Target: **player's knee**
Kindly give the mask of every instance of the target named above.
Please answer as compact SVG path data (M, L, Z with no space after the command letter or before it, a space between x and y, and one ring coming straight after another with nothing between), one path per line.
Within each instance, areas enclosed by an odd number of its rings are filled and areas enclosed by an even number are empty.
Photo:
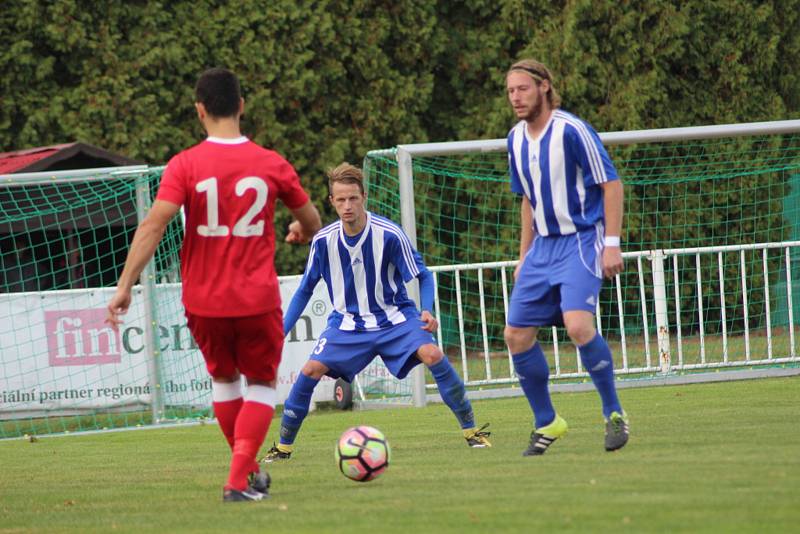
M575 345L580 346L590 342L595 337L595 330L593 325L588 325L584 323L574 323L572 324L566 324L567 335Z
M531 348L535 341L535 330L533 334L527 329L522 329L510 326L506 326L504 330L504 338L507 345L512 354L515 354L523 352Z
M433 344L429 344L421 346L417 351L417 356L425 365L429 367L438 363L442 360L443 354L439 347Z
M327 372L329 370L327 366L317 361L313 360L308 360L301 370L302 374L306 376L315 380L321 379Z

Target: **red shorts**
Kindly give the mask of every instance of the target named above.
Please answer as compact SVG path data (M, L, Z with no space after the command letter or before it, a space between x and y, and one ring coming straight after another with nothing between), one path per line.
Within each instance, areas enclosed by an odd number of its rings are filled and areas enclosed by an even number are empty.
M188 326L204 357L209 374L213 377L234 377L238 371L250 380L270 381L276 378L284 341L282 312L279 308L274 311L259 315L242 317L202 317L186 312Z

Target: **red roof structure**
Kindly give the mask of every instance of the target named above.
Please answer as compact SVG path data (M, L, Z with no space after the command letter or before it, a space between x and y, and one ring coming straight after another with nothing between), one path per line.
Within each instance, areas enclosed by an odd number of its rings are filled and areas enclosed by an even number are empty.
M0 153L0 175L16 173L95 168L134 165L141 164L141 162L80 142L32 148L10 152Z

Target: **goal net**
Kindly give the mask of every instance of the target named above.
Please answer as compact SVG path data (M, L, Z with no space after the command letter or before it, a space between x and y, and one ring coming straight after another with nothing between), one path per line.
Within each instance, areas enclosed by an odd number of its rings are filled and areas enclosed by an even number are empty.
M125 427L207 416L210 385L199 353L186 327L180 297L178 256L183 231L179 220L172 222L144 276L145 283L135 288L133 304L118 333L104 323L109 300L126 257L132 234L151 202L161 170L140 168L114 171L63 171L50 176L37 175L5 176L0 187L0 353L0 437ZM142 298L148 291L153 298Z
M797 317L791 294L797 295L800 221L800 121L619 133L601 135L625 185L625 215L623 233L626 269L622 275L604 284L597 310L597 325L615 352L616 372L638 378L702 369L757 364L796 365L794 323ZM479 387L516 383L510 358L502 337L519 243L519 200L509 191L506 140L411 145L369 152L363 163L368 177L368 208L400 222L405 216L416 235L418 249L436 277L440 344L470 386ZM575 351L561 329L539 333L556 379L587 380ZM412 194L402 199L404 164ZM388 380L410 397L412 385ZM432 377L427 373L427 389L433 390Z

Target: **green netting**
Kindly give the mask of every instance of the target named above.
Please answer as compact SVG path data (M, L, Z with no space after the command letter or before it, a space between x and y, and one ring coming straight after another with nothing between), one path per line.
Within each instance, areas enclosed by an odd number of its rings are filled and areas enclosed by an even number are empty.
M180 298L178 257L182 233L180 220L171 223L157 253L152 281L154 298L151 320L156 341L156 365L148 365L145 300L140 286L134 289L134 302L117 336L103 323L106 305L112 294L137 223L137 191L148 206L161 174L159 169L124 175L86 175L76 178L29 181L6 179L0 185L0 355L0 437L136 426L152 422L154 397L164 407L158 419L177 421L209 415L210 383L205 374L202 359L186 327Z
M611 146L609 151L625 185L624 251L645 251L800 240L800 134ZM784 250L752 251L667 256L664 264L673 364L683 366L795 355L788 332L787 276ZM509 190L507 153L485 152L436 157L413 157L413 177L418 247L429 267L515 260L519 254L519 201ZM461 350L455 274L437 273L443 346L452 360L466 366L469 380L485 380L512 376L502 334L505 318L501 269L485 269L483 276L489 363L486 364L477 270L460 272L466 359ZM607 281L601 294L600 325L620 361L623 351L627 369L653 371L659 367L653 304L652 263L645 258L641 263L647 312L642 311L637 260L629 260L621 277L622 311L620 315L615 286ZM369 209L400 221L397 163L392 150L370 152L363 163L368 175ZM579 370L575 350L568 343L553 347L550 331L539 334L551 356L558 349L561 369ZM513 268L506 268L507 290L510 295ZM800 260L800 251L791 251L791 266ZM558 331L556 341L565 342L564 332ZM793 286L798 278L797 268L791 278ZM675 298L675 268L679 295ZM746 283L742 287L742 264Z

